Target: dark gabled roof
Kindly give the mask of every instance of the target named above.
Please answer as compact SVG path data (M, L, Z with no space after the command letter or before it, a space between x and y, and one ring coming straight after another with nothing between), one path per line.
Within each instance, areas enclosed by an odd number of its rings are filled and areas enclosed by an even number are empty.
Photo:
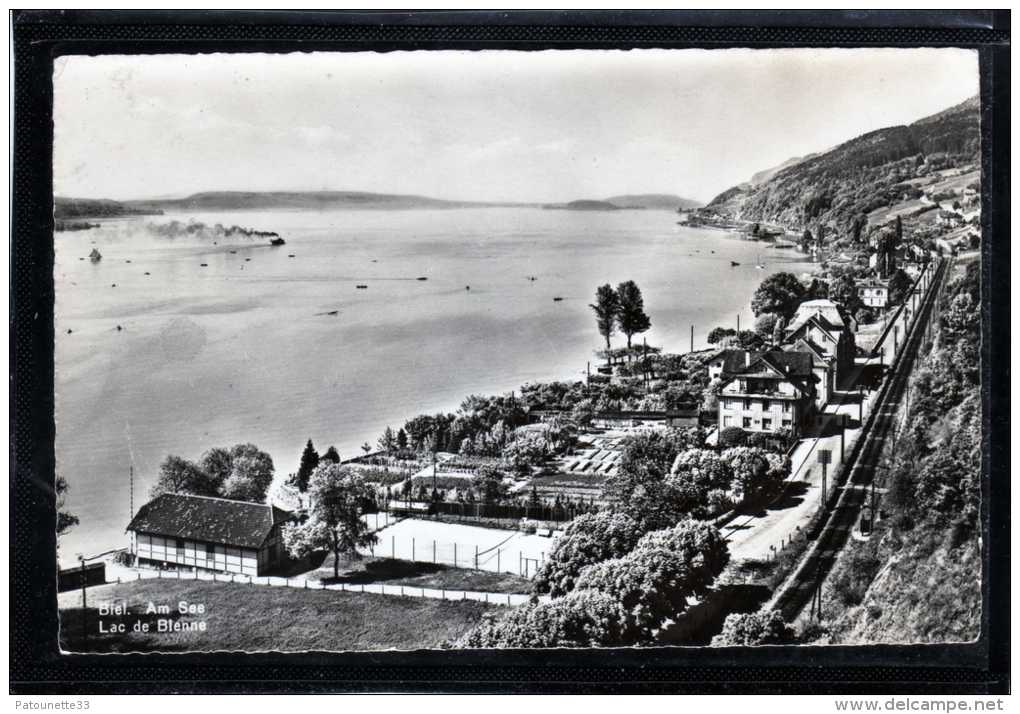
M763 365L780 374L789 382L803 392L809 393L812 385L819 380L813 373L814 358L811 352L803 351L790 351L772 350L760 353L751 353L750 365L746 363L746 350L735 350L739 354L734 356L734 366L732 370L724 365L723 378L725 384L742 375L759 372ZM728 355L727 366L731 362Z
M807 338L801 337L794 342L784 347L785 350L791 352L803 352L814 356L815 364L825 366L833 359L823 348Z
M126 529L170 537L257 549L262 545L274 525L291 517L291 513L271 505L184 494L172 493L161 495L141 507Z

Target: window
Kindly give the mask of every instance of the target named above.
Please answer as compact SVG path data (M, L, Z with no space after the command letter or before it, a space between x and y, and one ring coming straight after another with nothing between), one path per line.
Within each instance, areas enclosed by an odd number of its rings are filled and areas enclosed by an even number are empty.
M789 402L784 402L783 405L783 412L788 413L792 411L792 404Z
M789 428L792 426L792 422L789 418L784 418L782 421L782 426L785 428Z
M182 539L177 539L176 542L176 547L179 551L183 551L185 547L185 541Z
M750 417L744 417L743 420L743 428L747 429L751 427L752 423L752 421Z
M747 390L747 381L743 379L739 379L741 380L738 380L738 387L739 391L744 392L748 391Z
M762 426L763 430L771 430L772 426L772 419L768 418L762 418Z
M762 403L762 409L765 411L769 411L771 407L771 404L769 399L764 399Z
M745 410L749 410L752 408L750 399L745 399L744 402L743 407Z
M724 427L728 427L732 426L733 418L734 417L729 416L725 416L723 420L723 423Z

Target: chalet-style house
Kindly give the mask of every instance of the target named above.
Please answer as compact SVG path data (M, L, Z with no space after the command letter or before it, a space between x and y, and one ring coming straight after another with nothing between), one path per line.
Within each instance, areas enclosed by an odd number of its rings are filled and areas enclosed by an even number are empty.
M282 541L281 526L292 518L291 513L271 505L175 493L161 495L142 506L127 527L130 537L130 550L138 564L159 567L198 569L255 576L270 574L289 561Z
M785 429L796 435L812 420L816 411L816 377L811 356L805 352L792 352L775 349L757 353L739 349L725 350L718 401L718 426L720 430L730 427L740 427L746 431L772 433Z
M840 306L827 299L817 299L804 302L800 305L785 331L785 344L794 344L799 340L817 347L827 358L831 358L833 367L832 384L833 388L837 387L853 369L856 350L854 334L856 327L856 321L842 310Z
M869 280L857 284L857 295L865 306L874 310L884 311L888 304L888 284L882 281L874 280Z

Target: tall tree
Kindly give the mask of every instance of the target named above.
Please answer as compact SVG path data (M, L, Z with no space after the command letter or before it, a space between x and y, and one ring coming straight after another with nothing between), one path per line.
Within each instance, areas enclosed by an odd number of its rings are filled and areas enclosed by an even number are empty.
M321 457L320 464L323 462L330 462L334 464L340 464L341 459L339 454L335 447L331 445Z
M264 502L275 473L274 465L269 454L260 450L254 445L250 444L238 444L231 448L231 471L221 488L221 495L228 499L257 502Z
M182 493L205 496L219 496L219 484L204 470L193 462L174 455L168 455L161 465L157 480L150 492L150 497L154 498L167 493Z
M372 501L374 494L373 489L358 475L348 468L331 463L323 463L312 474L308 489L311 505L309 516L303 523L289 524L283 530L284 543L292 557L302 558L314 552L325 550L334 556L334 578L339 576L339 560L344 554L358 557L357 548L374 544L379 540L369 529L367 521L362 518L366 504Z
M805 288L794 274L787 272L780 272L769 276L761 283L752 297L751 306L753 311L756 316L766 313L774 313L782 316L787 319L791 318L805 295Z
M304 492L307 490L310 477L319 464L320 457L313 444L310 438L306 444L301 456L298 470L295 476L295 484L300 491Z
M58 536L63 534L71 528L79 523L79 518L67 510L65 506L65 502L68 485L66 479L62 476L57 476L55 482L56 506L57 513L56 532Z
M378 446L380 450L388 453L391 452L397 448L397 439L391 427L387 426L378 441Z
M595 303L590 305L596 316L596 321L599 333L605 338L607 353L611 348L610 338L615 331L616 321L620 306L619 297L611 285L605 284L597 288Z
M627 348L631 347L632 336L647 331L652 324L644 309L643 297L640 289L634 281L626 281L619 284L617 288L618 311L617 320L620 330L627 336Z
M397 449L403 450L407 449L408 445L408 439L407 434L404 428L400 428L397 433Z

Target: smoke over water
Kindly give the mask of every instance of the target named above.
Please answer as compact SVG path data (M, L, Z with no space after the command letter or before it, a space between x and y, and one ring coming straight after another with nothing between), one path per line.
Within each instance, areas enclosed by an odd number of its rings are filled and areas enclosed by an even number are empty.
M219 223L210 225L197 221L191 221L185 222L175 220L164 224L148 223L145 228L154 235L166 238L188 237L214 240L235 238L258 239L266 239L279 237L278 233L271 231L262 231L243 227L236 225L225 226Z

